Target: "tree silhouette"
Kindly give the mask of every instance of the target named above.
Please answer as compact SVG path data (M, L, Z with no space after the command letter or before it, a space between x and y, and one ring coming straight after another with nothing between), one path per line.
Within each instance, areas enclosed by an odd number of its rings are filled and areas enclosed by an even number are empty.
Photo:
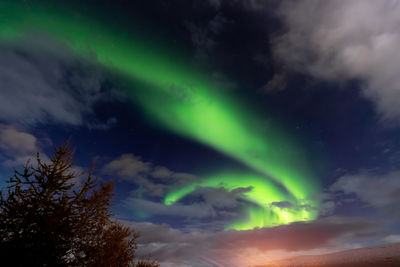
M54 154L47 163L41 160L38 152L34 166L28 161L21 172L15 171L13 177L9 178L7 192L0 192L0 258L3 266L112 266L155 267L159 266L157 262L150 260L141 260L136 263L134 261L137 245L138 233L112 219L112 214L109 209L113 195L113 183L98 183L93 174L93 166L86 176L74 170L74 165L72 160L73 152L68 142L54 150Z

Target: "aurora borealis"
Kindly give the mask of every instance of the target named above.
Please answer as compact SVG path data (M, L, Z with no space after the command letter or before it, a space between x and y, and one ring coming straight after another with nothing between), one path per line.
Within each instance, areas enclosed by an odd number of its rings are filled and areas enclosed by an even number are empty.
M70 20L66 12L44 6L29 8L18 6L8 7L2 4L2 8L14 16L8 16L6 25L0 29L0 35L3 41L12 42L36 32L47 35L67 45L82 57L90 61L93 54L96 62L133 82L131 87L127 89L135 103L141 106L155 124L177 134L211 147L247 166L249 173L217 173L203 177L201 182L174 189L165 196L165 205L171 205L193 191L197 186L218 188L223 187L229 190L240 188L252 188L242 197L255 205L246 211L247 218L241 221L235 222L225 227L241 230L284 224L297 221L306 221L315 219L317 215L318 202L311 200L311 196L319 192L319 185L310 167L305 154L292 136L287 135L283 130L271 123L267 126L261 124L264 119L250 110L248 106L229 94L220 91L207 81L202 71L184 64L176 51L165 51L158 46L151 45L140 36L131 35L107 26L107 22L88 18ZM291 207L272 206L272 202L291 202ZM138 81L143 84L143 88L138 88L133 84Z
M74 160L77 173L87 172L94 163L94 173L100 183L113 181L115 194L111 205L112 217L140 233L137 257L155 256L161 267L246 267L267 266L271 260L305 255L329 253L362 247L385 246L400 241L398 210L400 186L400 109L398 104L400 79L400 57L397 52L400 47L400 0L295 0L291 1L215 0L0 0L0 190L6 190L8 177L40 152L44 160L50 157L54 148L68 139L75 150Z
M239 188L251 188L248 192L244 193L244 198L258 206L248 208L248 218L242 222L234 222L225 229L247 230L256 227L262 228L276 225L285 224L296 221L307 221L315 218L317 212L308 211L301 207L284 207L274 206L274 203L284 202L287 201L296 205L303 205L311 203L306 201L302 202L291 196L281 188L277 187L277 185L265 178L255 175L239 173L230 173L226 174L220 174L206 179L198 184L192 184L179 190L169 193L165 200L166 205L171 204L176 201L195 190L197 186L218 188L221 187L231 190Z

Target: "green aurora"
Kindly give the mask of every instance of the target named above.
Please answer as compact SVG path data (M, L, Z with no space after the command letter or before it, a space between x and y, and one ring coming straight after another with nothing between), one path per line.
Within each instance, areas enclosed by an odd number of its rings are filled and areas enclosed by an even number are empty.
M79 55L127 78L134 89L129 90L133 101L140 106L154 124L165 129L213 148L245 165L249 168L249 173L219 173L205 176L202 181L169 192L164 199L165 205L171 205L188 195L198 187L225 188L229 190L252 187L241 197L252 203L245 211L247 217L228 225L226 229L242 230L290 223L297 221L307 221L315 219L318 215L316 209L320 203L307 199L312 195L319 192L320 187L306 159L305 153L292 137L288 136L278 127L264 123L266 119L255 113L231 94L218 90L206 77L206 73L191 67L177 54L161 48L162 44L147 41L139 35L133 36L110 26L106 22L71 15L67 12L46 6L30 7L7 4L0 4L0 39L4 42L14 42L34 33L45 34L65 44ZM289 201L293 206L287 207L272 206L272 202ZM134 87L135 82L143 83L143 88Z

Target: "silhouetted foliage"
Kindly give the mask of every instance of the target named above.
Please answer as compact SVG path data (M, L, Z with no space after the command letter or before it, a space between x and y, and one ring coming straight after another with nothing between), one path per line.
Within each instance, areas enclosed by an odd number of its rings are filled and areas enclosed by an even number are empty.
M8 182L7 192L0 192L0 258L2 266L112 266L155 267L159 266L157 262L149 260L141 260L135 264L134 260L137 243L138 233L111 218L110 206L113 193L113 183L100 184L93 176L93 168L82 180L82 173L77 173L74 169L72 158L73 154L68 143L56 149L49 163L42 161L38 152L35 165L27 163L21 172L16 171Z

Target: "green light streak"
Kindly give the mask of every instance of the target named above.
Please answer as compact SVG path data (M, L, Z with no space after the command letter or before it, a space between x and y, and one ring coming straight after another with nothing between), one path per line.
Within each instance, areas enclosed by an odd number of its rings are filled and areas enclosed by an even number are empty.
M223 174L207 178L196 184L192 184L179 190L177 190L170 194L165 199L165 204L169 205L173 203L192 192L199 186L205 187L224 188L231 191L237 188L252 188L250 191L243 194L248 200L263 206L268 205L272 202L284 201L286 198L284 190L280 189L276 184L269 180L256 175L236 173L231 173L229 174Z
M299 200L289 194L272 181L259 176L240 173L229 173L213 176L205 179L198 183L192 184L172 192L166 196L164 204L168 205L172 204L193 192L199 187L224 188L229 191L239 188L252 188L238 197L240 197L254 204L247 208L247 218L227 226L225 229L247 230L249 229L273 226L299 221L308 221L316 218L317 214L315 210L309 208L314 207L317 203L310 200ZM280 207L272 203L285 201L290 202L292 205L288 207Z
M270 207L269 203L277 201L290 201L296 205L305 204L319 205L307 202L306 198L319 191L319 186L310 169L301 149L291 137L287 136L279 129L271 125L266 126L260 123L263 119L233 97L222 92L213 86L200 71L191 68L175 55L163 49L161 44L147 43L141 39L115 29L106 27L107 23L98 23L82 17L77 18L65 11L59 11L42 6L27 9L17 5L7 4L0 4L0 39L4 41L18 40L18 37L25 36L32 32L39 32L47 34L69 46L75 52L88 60L93 60L92 54L96 54L96 62L136 82L140 82L145 86L130 90L132 98L147 114L154 123L166 129L209 146L242 163L261 175L257 176L232 174L209 178L198 184L193 184L169 193L165 199L165 204L170 205L190 193L198 186L223 187L232 190L238 187L254 187L244 196L261 208L248 208L248 221L234 223L230 227L236 229L246 229L296 221L313 219L318 215L313 211Z

